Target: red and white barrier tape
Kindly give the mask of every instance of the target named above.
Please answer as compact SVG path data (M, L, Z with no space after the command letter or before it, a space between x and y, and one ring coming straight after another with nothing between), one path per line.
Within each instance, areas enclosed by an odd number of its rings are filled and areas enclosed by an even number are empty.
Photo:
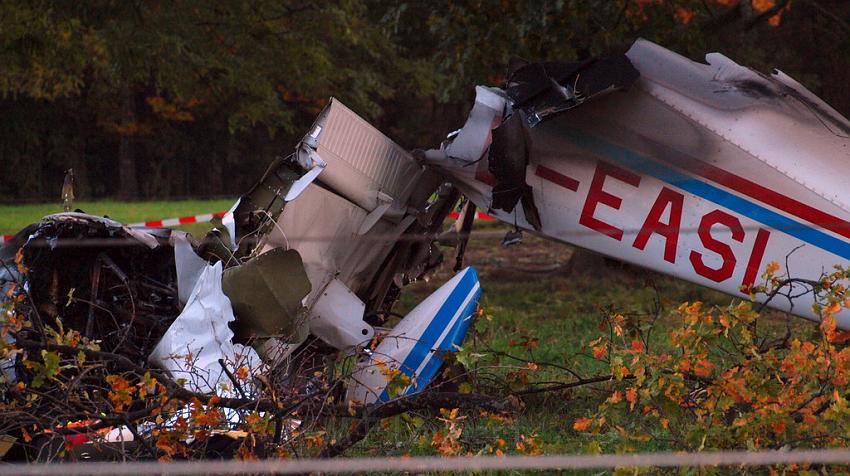
M226 212L217 212L192 216L188 216L149 221L129 224L128 226L163 227L175 226L185 224L210 222L214 217L222 218ZM492 216L483 212L477 212L476 219L487 220L494 220ZM451 212L447 218L455 219L459 218L459 212Z
M226 212L217 212L191 216L187 216L134 223L129 224L128 226L135 227L167 227L185 224L210 222L214 218L222 218Z
M213 218L222 218L226 212L216 212L191 216L187 216L134 223L127 225L133 227L167 227L185 224L210 222ZM495 218L483 212L477 212L476 219L485 220L492 220ZM0 235L0 243L11 240L14 235L8 234ZM452 219L459 218L459 212L452 212L447 216Z
M186 216L141 222L128 224L127 226L136 227L167 227L185 224L210 222L214 217L222 218L226 212L217 212L190 216ZM12 239L14 235L10 234L0 235L0 243L8 241Z
M205 214L149 221L129 224L128 226L163 227L175 226L185 224L209 222L215 217L222 218L226 212L216 212L218 213ZM476 219L487 220L496 219L488 214L483 212L477 212ZM447 218L455 219L459 218L459 212L451 212Z
M486 213L482 212L477 212L476 215L476 219L483 220L493 220L496 219L492 216ZM455 219L459 218L460 216L459 212L453 212L449 213L448 218Z

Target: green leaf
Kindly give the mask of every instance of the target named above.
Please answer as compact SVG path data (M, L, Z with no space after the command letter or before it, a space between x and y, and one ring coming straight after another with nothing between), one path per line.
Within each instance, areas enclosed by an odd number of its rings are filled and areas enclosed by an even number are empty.
M52 352L46 350L42 350L41 354L44 361L44 374L48 377L52 377L56 375L60 372L61 368L60 363L61 359L58 353Z

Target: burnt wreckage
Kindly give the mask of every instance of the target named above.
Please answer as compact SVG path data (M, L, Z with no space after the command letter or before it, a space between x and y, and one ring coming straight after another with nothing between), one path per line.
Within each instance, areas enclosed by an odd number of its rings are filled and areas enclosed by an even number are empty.
M437 149L410 153L388 139L337 100L332 100L290 156L275 160L258 183L238 200L216 228L200 241L179 231L126 226L109 219L76 212L52 215L22 231L0 250L3 299L21 302L5 321L20 316L30 324L4 331L5 339L23 349L46 338L55 321L140 367L163 370L192 393L244 398L258 388L233 386L233 373L248 367L256 377L292 368L296 349L308 345L353 356L358 361L342 393L349 402L370 404L421 391L435 379L447 353L460 347L476 309L481 289L475 270L461 262L477 207L511 225L740 296L768 260L787 260L801 277L818 277L823 270L850 260L850 202L843 165L850 156L850 122L788 76L758 74L714 52L704 64L692 62L651 43L640 40L624 55L572 64L547 63L515 64L504 89L477 86L475 103L466 123ZM390 328L385 327L402 287L423 277L443 261L439 245L456 247L456 275ZM2 362L4 387L32 377L13 353ZM815 319L806 306L776 301L769 305ZM444 221L461 201L460 218L445 232ZM388 375L406 375L403 386L389 391ZM838 315L839 326L848 327L850 316ZM700 233L679 233L690 226Z

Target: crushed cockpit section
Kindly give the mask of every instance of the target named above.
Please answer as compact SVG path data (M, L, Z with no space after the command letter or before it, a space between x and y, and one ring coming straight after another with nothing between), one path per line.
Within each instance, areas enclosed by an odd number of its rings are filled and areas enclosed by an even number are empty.
M130 229L111 219L72 212L49 216L20 233L2 251L1 257L7 274L4 279L9 297L28 293L28 298L22 304L33 325L17 334L19 339L33 339L45 331L44 326L55 326L60 316L64 327L77 330L83 338L99 340L101 348L119 353L142 365L180 309L174 263L174 250L170 242L172 231L165 229Z
M481 289L475 271L468 267L413 310L392 329L385 327L402 287L421 278L443 261L438 245L443 222L460 198L456 188L336 100L332 100L291 155L274 160L259 182L236 202L218 226L201 238L165 228L135 228L77 211L49 216L18 234L2 251L4 302L11 304L5 322L23 317L28 324L4 333L16 350L3 359L4 390L9 384L48 385L29 363L33 357L39 370L49 365L49 351L66 352L68 339L86 346L79 359L107 356L98 370L81 370L99 395L109 395L93 414L109 415L115 402L115 369L127 371L129 389L160 379L194 403L172 408L169 415L115 426L121 445L131 440L142 443L155 436L158 427L176 428L197 410L200 396L249 401L301 393L312 395L324 385L312 375L334 353L354 361L350 374L326 389L353 404L367 404L421 391L435 378L445 355L460 346L476 308ZM43 440L65 426L82 424L48 404L38 411L57 414L54 426L45 429ZM229 410L224 415L227 425L216 430L234 436L228 429L246 418L245 411ZM402 390L388 391L389 375L406 377ZM28 446L28 459L56 445L42 443ZM67 388L64 374L48 384ZM297 428L300 423L293 419L283 426ZM84 444L107 443L99 437ZM96 418L82 425L102 425ZM63 370L73 381L74 369Z

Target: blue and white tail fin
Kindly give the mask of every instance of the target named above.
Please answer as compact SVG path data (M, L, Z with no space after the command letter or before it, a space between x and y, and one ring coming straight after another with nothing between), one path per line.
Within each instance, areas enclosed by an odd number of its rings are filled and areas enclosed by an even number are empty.
M353 375L347 394L348 400L364 403L387 401L396 396L407 395L423 390L436 375L444 361L443 354L457 350L464 339L478 304L481 291L477 274L474 268L467 267L425 299L400 321L380 343L369 358L362 362ZM388 383L399 377L409 385L398 387L395 391L388 389Z

